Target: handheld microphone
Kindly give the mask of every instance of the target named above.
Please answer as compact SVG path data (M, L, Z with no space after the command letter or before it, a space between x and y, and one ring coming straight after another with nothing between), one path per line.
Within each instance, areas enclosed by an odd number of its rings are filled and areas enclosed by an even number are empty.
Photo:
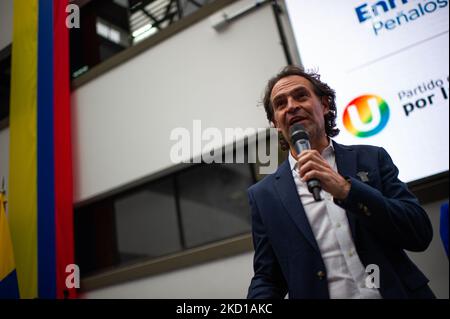
M290 126L290 135L292 144L299 155L300 155L302 151L311 149L309 140L309 136L302 124L297 123ZM307 186L310 193L312 193L315 201L320 201L322 200L320 195L321 187L320 181L316 179L311 179L307 182Z

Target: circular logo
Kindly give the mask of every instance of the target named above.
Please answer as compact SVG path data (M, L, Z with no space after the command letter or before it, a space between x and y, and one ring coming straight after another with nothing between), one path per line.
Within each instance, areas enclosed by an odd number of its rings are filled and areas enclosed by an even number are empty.
M348 131L355 136L362 138L373 136L381 131L386 125L389 119L390 114L388 105L384 99L376 95L363 95L351 101L346 107L343 114L343 124Z

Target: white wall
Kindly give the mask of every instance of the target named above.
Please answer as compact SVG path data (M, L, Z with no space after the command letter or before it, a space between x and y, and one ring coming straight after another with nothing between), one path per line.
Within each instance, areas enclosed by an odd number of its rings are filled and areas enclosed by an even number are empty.
M192 267L148 278L85 293L80 297L89 299L102 298L126 298L175 299L245 299L250 280L253 274L252 263L253 253L246 253L193 267Z
M210 18L202 21L76 90L72 95L75 192L75 202L82 201L172 166L170 159L170 149L176 142L170 140L171 130L177 127L187 128L192 133L193 120L202 119L202 128L217 127L223 134L225 128L262 128L268 126L263 107L256 107L262 96L265 81L285 65L285 61L271 7L265 6L230 25L228 29L218 33L212 28ZM255 1L242 0L223 10L230 15Z
M13 18L13 0L1 0L0 3L0 50L12 43Z

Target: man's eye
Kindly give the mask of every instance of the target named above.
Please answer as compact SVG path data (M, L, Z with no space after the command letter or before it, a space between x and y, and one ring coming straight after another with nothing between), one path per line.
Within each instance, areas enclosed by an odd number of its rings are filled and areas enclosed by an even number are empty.
M283 106L285 103L285 101L283 100L276 100L275 102L274 100L274 105L276 109L283 107Z
M293 95L292 95L295 100L299 101L306 97L306 93L305 95L304 92L294 92Z

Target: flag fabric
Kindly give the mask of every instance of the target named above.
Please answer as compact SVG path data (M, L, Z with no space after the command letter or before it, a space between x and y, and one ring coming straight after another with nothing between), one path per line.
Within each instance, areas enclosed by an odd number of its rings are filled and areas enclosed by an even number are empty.
M65 287L66 266L74 263L71 140L69 62L69 31L66 25L66 10L69 0L14 0L14 5L10 115L10 159L9 204L10 228L13 245L19 290L21 298L53 298L76 297L76 290Z
M5 206L6 200L3 193L0 192L0 262L0 299L10 298L11 299L19 297L18 290L13 250L7 218L5 210Z

